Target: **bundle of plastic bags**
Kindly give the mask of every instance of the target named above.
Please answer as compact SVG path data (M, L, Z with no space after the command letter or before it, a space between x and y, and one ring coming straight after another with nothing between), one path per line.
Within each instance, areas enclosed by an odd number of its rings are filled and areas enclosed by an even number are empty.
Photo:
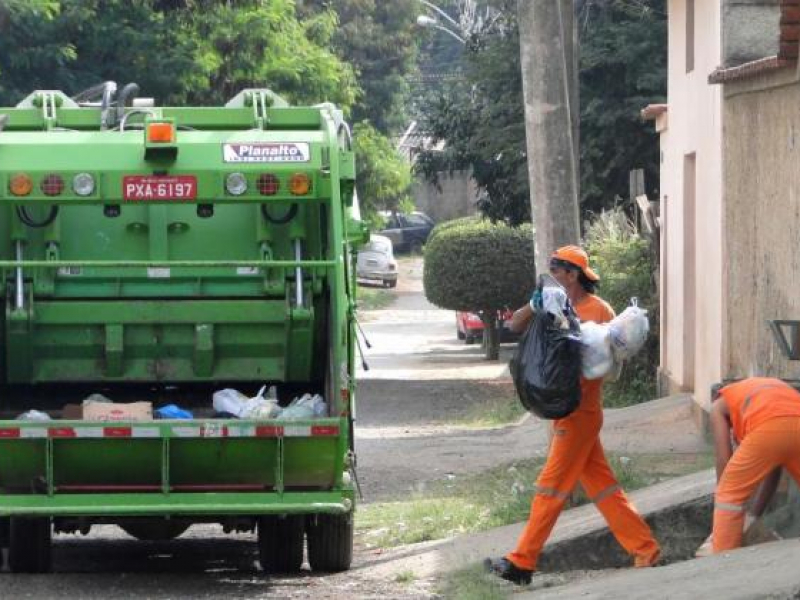
M612 353L612 347L609 324L601 324L591 321L580 323L581 337L581 369L583 377L587 379L597 379L606 377L614 367L614 357Z
M532 323L518 345L510 364L510 369L518 396L526 409L545 419L557 419L565 417L576 409L580 402L581 391L580 384L581 347L580 340L580 327L577 317L569 304L561 286L549 276L540 276L536 293L532 301L535 313Z
M619 315L614 318L609 324L611 346L617 360L625 360L635 355L642 347L646 341L649 330L649 323L646 311L638 306L638 298L631 298L631 304Z
M302 396L294 399L281 413L279 418L288 420L295 419L308 419L322 417L326 416L327 410L326 404L321 396L317 394L312 395L307 393Z
M213 394L213 408L219 413L227 413L239 418L262 419L278 418L282 410L274 393L274 387L270 389L269 397L263 396L268 386L262 386L257 395L251 398L234 389L224 389Z
M581 323L581 368L583 377L587 379L606 378L613 381L619 376L623 361L632 357L641 349L645 342L649 331L649 322L645 310L639 307L637 298L631 298L631 304L622 313L607 323L599 324L592 321Z

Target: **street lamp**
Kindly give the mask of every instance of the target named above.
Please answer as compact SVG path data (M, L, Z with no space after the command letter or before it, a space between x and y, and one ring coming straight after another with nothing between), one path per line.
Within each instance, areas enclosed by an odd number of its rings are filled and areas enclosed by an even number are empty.
M446 20L453 26L460 29L460 24L443 10L427 0L419 0L419 2L434 11ZM436 22L436 19L432 19L432 21Z
M419 15L416 20L418 26L426 28L434 28L442 31L457 39L460 43L465 44L467 43L465 38L449 28L441 25L437 19L426 15ZM457 25L458 25L454 20L445 14L450 21ZM443 14L444 14L441 10L431 5L430 6ZM425 5L429 5L426 1Z

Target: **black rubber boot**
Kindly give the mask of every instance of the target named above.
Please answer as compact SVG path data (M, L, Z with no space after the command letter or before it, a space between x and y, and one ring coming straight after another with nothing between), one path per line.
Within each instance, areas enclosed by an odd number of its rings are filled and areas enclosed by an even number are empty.
M497 559L488 558L484 560L484 566L487 571L492 574L518 585L527 585L531 583L533 571L519 568L506 558L502 557Z

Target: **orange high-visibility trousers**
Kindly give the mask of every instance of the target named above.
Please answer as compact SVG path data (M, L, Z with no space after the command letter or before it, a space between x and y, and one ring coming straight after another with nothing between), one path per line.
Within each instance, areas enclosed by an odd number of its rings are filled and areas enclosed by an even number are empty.
M603 515L614 535L626 551L644 565L648 565L657 559L660 549L649 527L627 499L607 462L599 437L602 420L602 409L592 410L579 409L572 415L554 422L554 434L547 461L537 480L537 489L532 501L529 519L519 539L516 549L506 557L519 568L534 570L540 553L570 493L578 481Z
M715 553L740 547L742 541L745 504L761 481L777 467L783 466L800 486L800 417L775 417L764 422L746 435L726 466L720 478L715 496L712 540Z

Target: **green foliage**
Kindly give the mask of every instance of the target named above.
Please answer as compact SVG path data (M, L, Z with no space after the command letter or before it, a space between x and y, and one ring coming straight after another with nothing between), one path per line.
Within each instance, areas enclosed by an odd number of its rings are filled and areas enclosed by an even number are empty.
M616 196L628 198L628 174L631 169L643 168L649 193L653 195L659 179L659 144L651 123L643 122L638 115L647 104L666 101L667 67L667 24L665 0L634 2L627 0L595 0L585 3L579 18L581 28L580 69L581 124L580 143L581 206L583 211L596 211L613 206Z
M379 131L387 135L396 133L405 127L407 118L406 109L409 98L408 74L415 72L419 38L414 22L421 8L417 0L297 0L301 14L314 15L322 11L333 11L337 15L338 25L331 39L331 45L337 54L355 68L363 92L353 107L352 118L354 122L367 120Z
M426 244L423 280L426 297L434 304L446 309L476 312L480 310L493 314L497 310L509 307L518 307L526 302L535 282L532 230L530 226L511 227L502 223L492 223L487 220L475 221L463 220L457 224L445 224L437 226Z
M640 121L639 110L650 103L665 101L667 45L665 1L594 0L581 3L577 17L580 29L580 150L581 212L585 214L613 206L617 197L628 197L628 174L631 169L644 168L649 193L653 195L658 177L658 140L651 124ZM502 11L502 17L492 28L476 32L470 39L464 58L465 80L423 101L421 124L435 142L445 141L444 151L425 151L419 157L416 170L427 179L436 183L438 172L471 169L481 192L480 209L488 217L518 223L530 219L530 211L523 102L515 2L486 0Z
M491 4L501 12L499 17L471 35L464 54L464 78L426 99L420 110L421 127L432 139L432 143L445 142L443 150L424 150L417 156L416 171L431 182L438 183L438 173L465 169L470 171L481 193L478 203L480 211L492 220L505 220L514 226L530 219L528 176L518 28L516 18L516 2L509 0L491 0Z
M7 13L0 40L0 105L13 104L34 89L60 89L72 94L105 80L115 80L121 85L133 80L140 84L143 95L150 95L167 104L222 104L244 87L268 87L295 103L335 102L346 108L354 103L357 92L354 71L331 52L328 45L335 26L335 15L328 13L303 23L297 20L293 0L222 2L215 0L63 0L46 4L60 7L48 21L33 11L16 11Z
M354 147L356 155L357 178L356 182L362 211L369 221L378 209L396 209L408 198L411 181L411 171L410 166L394 147L388 138L366 122L357 123L353 130Z
M649 243L637 234L635 226L627 217L621 208L617 207L601 213L589 227L586 238L586 246L593 264L602 278L598 286L598 294L609 302L619 313L629 304L631 297L638 297L640 306L648 310L650 325L650 334L644 348L626 363L618 381L607 384L604 399L605 405L609 407L625 406L649 400L656 396L656 372L659 362L659 301L653 275L654 270Z

